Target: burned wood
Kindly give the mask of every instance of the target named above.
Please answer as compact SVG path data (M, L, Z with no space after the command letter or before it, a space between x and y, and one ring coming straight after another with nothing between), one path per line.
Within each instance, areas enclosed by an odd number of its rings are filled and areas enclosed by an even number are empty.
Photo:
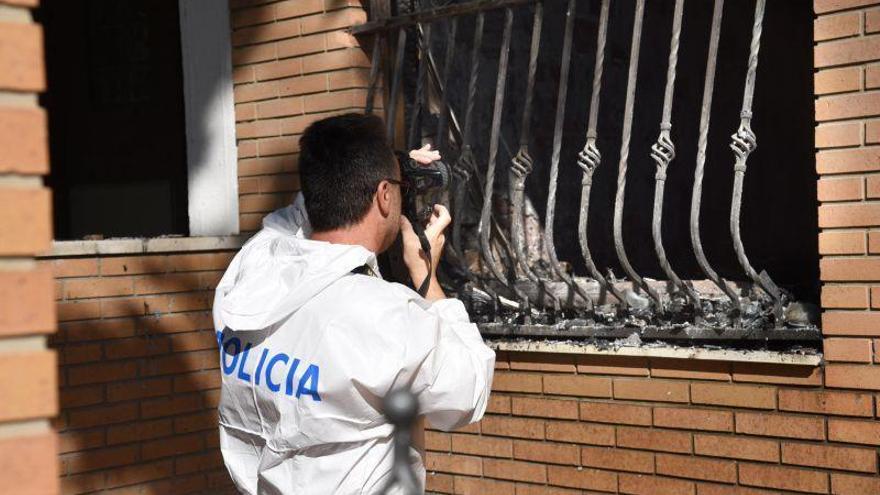
M397 99L399 95L402 78L407 33L405 29L398 30L397 46L392 85L388 105L385 111L385 115L387 134L388 139L393 143L394 141L394 127L398 111L397 106Z
M450 5L408 14L371 21L350 28L350 33L357 36L382 31L389 31L394 29L437 20L471 14L476 14L480 15L488 11L524 5L537 2L541 0L480 0L471 2Z
M410 118L410 127L407 141L409 149L418 149L421 145L420 125L423 113L427 111L428 103L427 85L428 69L428 54L430 50L431 24L427 24L422 27L420 39L418 44L419 62L416 91L414 106Z
M380 34L375 34L373 42L373 46L371 54L371 67L369 79L368 90L366 98L365 114L372 114L375 102L375 96L377 89L382 57L382 41L383 36Z

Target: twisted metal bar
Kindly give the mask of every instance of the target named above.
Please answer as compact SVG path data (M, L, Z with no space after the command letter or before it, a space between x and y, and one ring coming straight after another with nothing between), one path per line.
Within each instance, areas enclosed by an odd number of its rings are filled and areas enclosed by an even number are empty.
M560 77L554 126L554 131L547 205L545 217L544 243L547 250L551 268L554 274L563 281L589 304L593 303L584 289L573 281L561 266L557 256L554 239L554 223L558 174L562 140L564 118L571 58L573 32L575 16L576 0L569 0L566 13L566 20L562 53L561 58Z
M509 173L511 204L511 239L513 246L516 263L529 280L543 288L545 283L532 269L528 262L525 244L524 218L523 218L525 182L527 177L533 170L533 160L528 149L530 139L531 119L535 80L538 56L540 51L540 41L543 19L543 3L538 2L535 6L530 50L526 92L525 96L519 142L519 150L512 160ZM544 291L550 298L554 308L559 309L560 305L558 298L548 292Z
M461 226L464 203L467 196L467 189L472 173L477 170L475 159L471 145L474 104L479 72L480 51L482 44L484 25L484 12L478 12L475 21L475 29L471 54L470 73L464 118L464 125L462 133L461 153L452 167L452 171L457 183L454 194L454 204L457 211L453 216L452 235L452 244L457 253L464 253L461 246Z
M704 253L699 231L699 221L702 192L702 186L708 141L708 133L715 76L724 0L715 0L708 56L704 83L699 135L690 216L690 235L692 244L697 261L703 273L719 287L728 297L736 310L740 311L740 303L737 295L734 291L715 271L710 265Z
M664 249L662 237L662 216L666 176L668 167L675 157L675 147L671 139L671 119L681 28L682 24L684 0L676 0L674 12L662 116L659 135L657 141L651 148L651 157L657 164L655 179L654 204L652 222L652 235L656 254L661 267L669 279L678 290L686 294L694 306L699 310L701 306L699 296L694 289L684 283L672 268Z
M426 86L427 82L428 54L430 50L431 24L426 24L422 29L420 43L417 43L417 48L420 56L419 61L416 89L415 100L411 115L410 125L408 139L408 145L409 149L415 149L420 147L421 136L420 135L420 123L423 111L428 107Z
M382 57L382 36L379 32L374 35L374 40L371 58L372 56L370 75L365 107L365 114L372 114L373 112L380 68Z
M403 61L406 45L406 30L402 27L398 33L398 44L395 58L395 62L391 92L389 98L389 105L385 112L387 136L390 142L394 143L394 136L393 132L397 114L397 100L400 90L403 68Z
M740 233L740 225L743 185L748 159L757 146L756 137L751 128L752 110L752 104L755 87L757 65L765 4L766 0L757 0L755 8L754 21L743 100L740 125L737 131L733 134L730 146L736 157L734 168L735 173L730 220L730 228L735 250L739 263L748 276L771 297L776 307L777 313L781 312L781 297L779 289L767 275L759 276L748 260Z
M435 141L436 149L445 151L445 145L448 137L447 133L449 118L448 85L454 59L455 49L455 42L457 31L458 19L454 17L449 20L449 30L444 63L442 87L440 93L440 104L437 129L437 133Z
M625 201L626 178L633 118L633 111L636 87L645 0L637 0L635 10L635 17L632 37L629 68L624 114L622 137L613 221L613 232L615 248L619 261L634 285L641 287L654 302L656 308L662 311L662 302L658 293L647 284L631 265L628 259L623 242L622 227L622 219Z
M591 188L593 174L601 162L601 155L596 144L599 100L603 70L609 11L609 0L602 0L597 38L596 50L588 125L585 147L578 155L577 164L583 171L579 221L578 226L580 247L588 270L592 277L597 280L601 287L615 296L624 308L627 304L625 298L605 277L597 268L591 254L588 241L588 224Z
M509 60L509 49L511 40L513 19L513 13L511 8L505 9L504 28L500 50L498 72L495 95L489 147L489 157L484 188L484 194L478 230L481 257L490 270L491 275L504 285L508 285L506 276L497 264L492 252L490 242L492 201L495 173L500 135L500 130Z

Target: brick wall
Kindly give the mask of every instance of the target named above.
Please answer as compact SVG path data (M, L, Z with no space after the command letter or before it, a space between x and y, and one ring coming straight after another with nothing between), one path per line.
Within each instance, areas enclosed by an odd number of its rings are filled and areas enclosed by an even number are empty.
M289 203L299 184L296 169L299 136L309 123L332 114L363 109L369 75L369 58L345 28L366 21L366 16L359 0L287 0L279 2L260 0L232 0L234 87L239 158L239 182L241 231L257 231L265 214Z
M52 343L58 350L61 412L55 422L59 435L61 485L63 494L92 493L225 493L230 484L218 448L216 409L219 398L219 365L210 308L215 286L235 252L157 254L144 256L117 256L46 259L40 263L54 275L59 330Z
M51 274L37 266L33 256L47 247L51 237L50 194L43 186L42 176L48 173L49 163L45 112L38 106L37 96L45 87L41 28L33 22L30 9L36 6L38 0L0 0L0 464L3 468L0 493L57 494L56 439L47 419L55 415L58 407L55 373L55 352L46 349L46 335L55 331L55 317L51 292Z

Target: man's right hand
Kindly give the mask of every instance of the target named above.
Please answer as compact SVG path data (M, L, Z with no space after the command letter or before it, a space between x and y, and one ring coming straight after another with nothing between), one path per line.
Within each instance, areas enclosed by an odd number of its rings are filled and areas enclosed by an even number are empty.
M431 256L430 265L426 254L421 248L421 244L409 221L405 216L401 216L401 231L403 242L403 257L413 283L417 287L424 281L426 277L430 276L430 286L425 298L431 301L446 298L436 278L436 272L445 243L445 229L451 222L451 217L447 209L441 205L435 205L431 216L425 228L425 235L429 242L431 249Z

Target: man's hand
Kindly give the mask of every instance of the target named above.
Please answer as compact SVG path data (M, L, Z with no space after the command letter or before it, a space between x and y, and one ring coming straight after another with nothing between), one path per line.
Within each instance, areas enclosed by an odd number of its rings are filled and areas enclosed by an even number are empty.
M442 158L438 151L432 149L431 144L425 144L423 147L417 150L413 150L409 152L409 157L422 165L427 165Z
M451 221L451 217L447 209L441 205L435 205L431 216L425 229L425 235L429 242L431 248L430 273L428 272L429 266L427 255L422 251L420 242L409 221L405 216L401 216L401 231L403 242L403 257L413 283L417 287L424 281L426 277L430 276L430 286L425 298L431 301L446 298L436 278L436 270L440 260L445 243L445 236L444 231Z

